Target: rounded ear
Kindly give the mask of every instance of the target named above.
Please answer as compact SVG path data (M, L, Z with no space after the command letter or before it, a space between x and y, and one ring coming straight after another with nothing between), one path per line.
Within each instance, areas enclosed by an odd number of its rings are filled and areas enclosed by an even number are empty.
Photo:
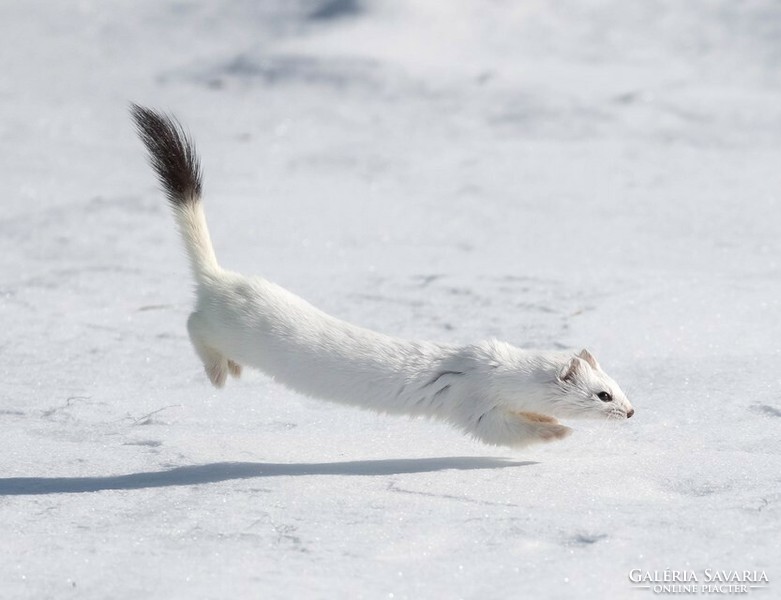
M559 374L559 379L563 381L571 381L577 376L585 372L587 365L582 359L577 356L571 358L569 362L563 367Z
M578 356L587 362L593 369L602 371L595 357L585 348L581 350Z

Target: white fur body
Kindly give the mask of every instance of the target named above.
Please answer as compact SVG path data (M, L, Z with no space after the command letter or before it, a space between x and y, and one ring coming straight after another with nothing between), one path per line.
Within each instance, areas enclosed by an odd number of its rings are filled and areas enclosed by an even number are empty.
M212 383L221 388L229 374L239 377L242 365L256 368L302 394L385 413L423 416L445 421L488 444L516 446L566 437L572 430L558 423L557 417L588 416L625 419L634 412L619 386L603 372L591 353L531 351L493 340L463 346L400 339L368 330L330 316L280 286L259 277L248 277L222 269L216 260L201 203L199 181L189 189L169 185L169 192L196 282L196 306L188 321L188 333ZM166 119L149 110L141 118ZM595 396L601 392L610 394L610 402L601 401ZM180 143L195 155L184 136ZM167 173L161 175L164 185L168 185ZM174 128L170 121L161 124Z

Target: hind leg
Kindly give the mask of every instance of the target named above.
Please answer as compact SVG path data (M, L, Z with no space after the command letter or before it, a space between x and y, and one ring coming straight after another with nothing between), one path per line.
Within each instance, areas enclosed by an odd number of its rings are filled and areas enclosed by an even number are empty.
M228 359L217 350L209 345L207 336L205 334L203 324L202 317L199 313L195 312L190 315L187 323L190 339L196 351L204 366L205 371L211 382L215 387L220 388L224 386L228 373L234 374L237 367L240 371L240 367Z

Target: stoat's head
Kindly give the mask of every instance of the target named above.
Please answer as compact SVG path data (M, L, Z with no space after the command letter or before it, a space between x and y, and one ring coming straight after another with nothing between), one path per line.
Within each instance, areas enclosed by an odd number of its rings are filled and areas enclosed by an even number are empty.
M553 384L556 388L556 393L559 398L557 405L557 411L561 416L606 418L611 419L629 419L634 413L631 403L615 381L604 372L595 358L588 350L583 349L580 353L570 358L560 369Z
M477 390L485 389L489 391L485 398L488 403L516 412L529 412L563 418L576 417L618 419L629 419L634 413L631 403L616 382L604 372L592 354L586 349L577 354L564 352L540 352L520 349L504 342L490 340L471 347L471 364L477 377ZM468 367L452 369L459 371L470 371Z

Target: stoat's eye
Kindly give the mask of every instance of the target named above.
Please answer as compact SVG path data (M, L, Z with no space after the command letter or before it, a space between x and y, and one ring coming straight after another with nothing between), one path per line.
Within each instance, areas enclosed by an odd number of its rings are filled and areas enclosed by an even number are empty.
M611 402L613 399L610 393L606 392L607 391L602 391L597 394L597 396L601 401L606 402Z

